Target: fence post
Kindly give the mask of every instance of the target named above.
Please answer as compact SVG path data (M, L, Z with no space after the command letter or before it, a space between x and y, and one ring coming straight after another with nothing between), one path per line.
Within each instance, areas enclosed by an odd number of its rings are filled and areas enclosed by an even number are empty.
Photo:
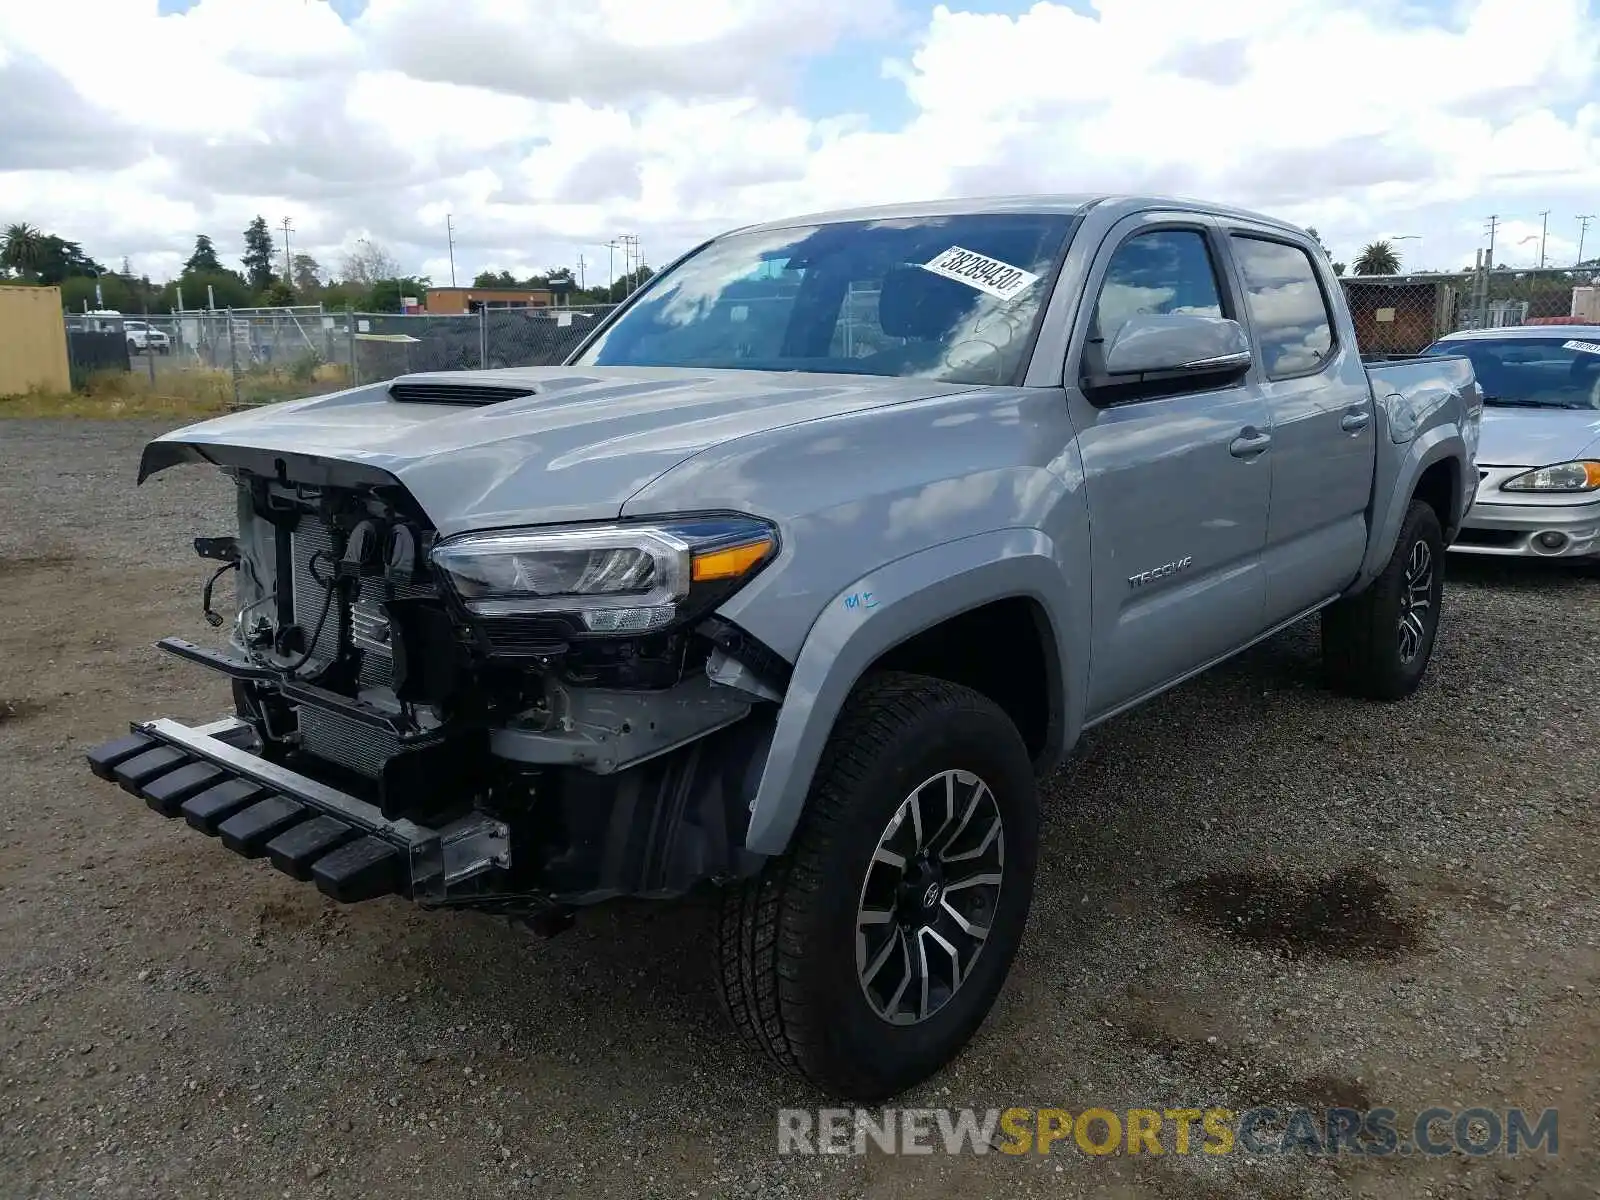
M231 307L226 310L226 334L230 355L230 371L232 380L233 402L236 408L240 406L239 372L237 357L237 350L233 319L233 311Z
M348 356L350 372L350 386L355 386L359 384L357 360L356 319L352 305L347 304L345 312L346 318Z
M487 369L488 361L487 303L483 303L479 310L480 369Z
M153 343L154 330L150 323L147 299L143 307L143 311L145 326L145 355L147 362L149 380L153 391L156 383L155 350Z

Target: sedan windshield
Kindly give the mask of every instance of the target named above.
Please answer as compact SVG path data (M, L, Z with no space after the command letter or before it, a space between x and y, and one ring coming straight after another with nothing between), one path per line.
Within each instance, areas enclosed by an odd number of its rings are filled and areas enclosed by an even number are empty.
M1517 337L1447 340L1434 343L1425 353L1463 355L1470 360L1487 405L1572 409L1600 409L1600 339L1553 336L1546 338Z
M854 221L730 235L712 242L657 279L578 360L585 365L661 366L845 373L924 378L963 383L1011 383L1020 373L1054 271L1077 219L1067 215L1002 213Z

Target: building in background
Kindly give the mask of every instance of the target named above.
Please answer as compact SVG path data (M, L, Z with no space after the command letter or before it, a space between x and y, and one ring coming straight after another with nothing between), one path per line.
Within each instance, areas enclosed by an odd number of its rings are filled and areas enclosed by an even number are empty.
M423 311L430 315L451 315L477 312L483 309L500 309L550 306L554 300L554 294L548 289L460 287L429 287L425 293Z

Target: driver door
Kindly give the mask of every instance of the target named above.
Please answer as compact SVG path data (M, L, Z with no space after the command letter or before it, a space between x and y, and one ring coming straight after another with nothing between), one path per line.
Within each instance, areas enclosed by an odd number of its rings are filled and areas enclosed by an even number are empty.
M1227 250L1213 224L1192 214L1152 214L1131 217L1114 228L1097 255L1075 357L1069 363L1069 406L1080 444L1091 524L1093 653L1087 702L1090 721L1104 716L1246 644L1261 632L1267 598L1263 566L1270 498L1271 426L1255 368L1230 386L1188 379L1117 388L1115 398L1097 395L1090 385L1099 357L1126 318L1137 313L1196 313L1238 318L1239 304L1223 262Z

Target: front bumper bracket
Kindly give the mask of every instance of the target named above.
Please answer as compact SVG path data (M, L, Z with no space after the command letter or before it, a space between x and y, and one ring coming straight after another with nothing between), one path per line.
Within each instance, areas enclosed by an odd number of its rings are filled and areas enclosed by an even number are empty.
M182 815L188 824L248 858L266 856L280 869L344 903L398 893L424 904L446 903L467 889L480 891L486 874L511 868L510 831L504 823L476 812L437 828L386 818L377 806L254 754L252 730L245 722L229 717L198 727L164 718L134 724L129 735L88 752L91 772L144 799L149 807L170 819Z

